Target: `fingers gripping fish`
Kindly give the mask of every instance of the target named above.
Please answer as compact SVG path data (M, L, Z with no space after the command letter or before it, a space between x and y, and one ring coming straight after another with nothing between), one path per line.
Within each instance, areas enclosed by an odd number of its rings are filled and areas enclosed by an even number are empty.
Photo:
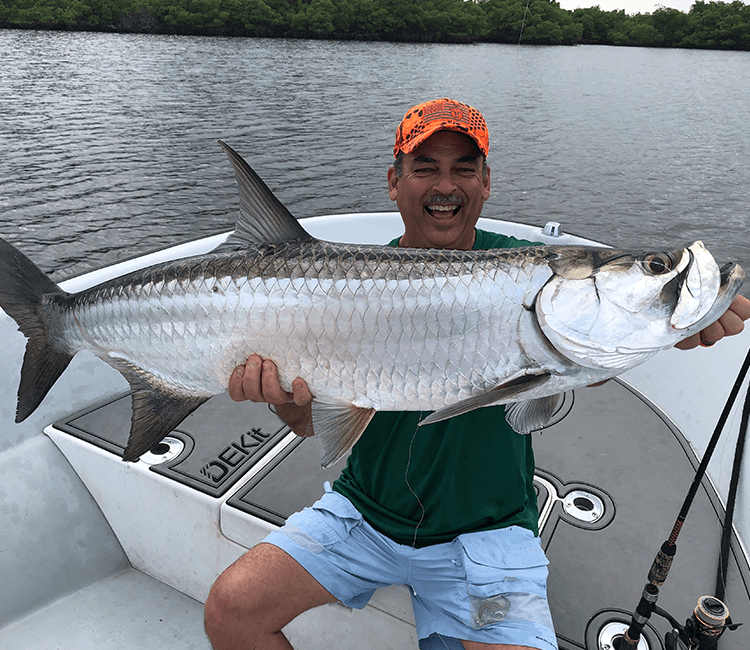
M489 405L510 404L506 417L515 430L524 434L547 423L562 392L619 375L708 325L722 315L739 290L745 273L734 263L720 269L701 242L669 252L635 253L604 248L552 246L472 251L414 249L331 243L312 238L236 152L221 142L233 165L240 192L240 216L234 233L212 253L151 266L77 293L65 293L15 247L0 239L0 304L28 339L21 373L16 420L20 423L36 409L76 353L87 349L119 371L133 388L131 432L123 460L135 461L212 395L225 391L232 370L254 352L276 363L285 390L298 375L306 380L313 395L313 424L324 467L333 463L355 443L376 410L434 410L422 423L434 422Z

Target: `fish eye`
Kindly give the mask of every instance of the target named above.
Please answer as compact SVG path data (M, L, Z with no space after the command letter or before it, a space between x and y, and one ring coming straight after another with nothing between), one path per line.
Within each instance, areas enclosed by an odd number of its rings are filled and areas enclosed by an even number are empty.
M667 273L671 271L673 267L673 263L671 259L667 254L661 253L650 253L645 256L643 260L643 265L648 272L654 275L659 275Z

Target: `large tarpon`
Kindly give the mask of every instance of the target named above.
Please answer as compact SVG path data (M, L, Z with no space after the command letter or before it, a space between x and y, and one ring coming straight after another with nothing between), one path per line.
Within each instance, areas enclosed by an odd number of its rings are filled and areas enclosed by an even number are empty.
M225 390L232 370L252 352L275 361L285 390L297 375L305 379L315 397L312 406L315 436L320 440L323 466L333 464L358 438L376 410L434 410L424 424L493 404L510 403L506 417L517 432L528 432L547 423L562 392L613 377L710 324L725 311L740 288L745 273L734 263L721 269L700 242L669 252L633 253L604 248L552 246L472 251L411 249L329 243L310 236L238 154L222 143L233 164L240 191L240 217L234 234L211 254L155 265L74 294L64 292L12 245L0 240L0 304L28 339L21 375L16 422L26 419L35 409L78 351L89 350L125 375L133 390L131 433L123 459L131 462L147 451L209 397Z

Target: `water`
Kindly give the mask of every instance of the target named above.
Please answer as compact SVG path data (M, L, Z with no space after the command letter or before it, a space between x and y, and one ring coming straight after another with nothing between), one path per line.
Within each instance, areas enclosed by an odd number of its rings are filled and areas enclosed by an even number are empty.
M537 224L556 219L568 231L623 247L658 248L703 239L720 260L737 260L750 271L750 133L747 122L750 99L750 53L628 48L402 44L124 35L0 30L0 235L18 245L57 280L139 253L232 228L238 199L229 163L215 141L222 138L241 153L296 216L396 208L387 197L386 174L396 125L409 105L446 94L478 107L488 120L491 136L492 195L483 214Z

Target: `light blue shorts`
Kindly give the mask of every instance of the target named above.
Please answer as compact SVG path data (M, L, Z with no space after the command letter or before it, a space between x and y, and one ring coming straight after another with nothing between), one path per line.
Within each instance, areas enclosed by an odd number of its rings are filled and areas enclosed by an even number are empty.
M326 483L326 492L318 502L289 518L285 526L269 535L265 541L282 549L297 561L336 598L346 606L360 609L365 606L377 588L395 584L409 586L421 650L461 650L460 639L488 643L530 646L542 650L558 650L546 594L547 560L537 538L527 529L516 527L461 535L451 542L418 549L398 544L373 529L345 496L333 492Z

